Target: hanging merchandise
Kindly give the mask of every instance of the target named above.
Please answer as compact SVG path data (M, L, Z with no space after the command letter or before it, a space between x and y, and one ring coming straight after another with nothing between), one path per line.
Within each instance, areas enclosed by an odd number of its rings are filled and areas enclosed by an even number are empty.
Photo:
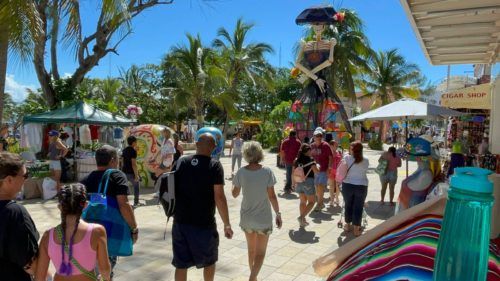
M80 144L83 145L88 145L92 144L91 133L89 126L89 125L84 124L86 125L81 125L79 128Z

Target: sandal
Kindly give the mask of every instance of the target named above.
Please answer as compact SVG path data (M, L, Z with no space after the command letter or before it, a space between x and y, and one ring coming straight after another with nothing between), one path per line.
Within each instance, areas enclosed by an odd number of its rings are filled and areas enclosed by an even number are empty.
M351 230L351 225L347 223L345 224L344 224L343 228L345 232L350 232Z
M354 236L358 237L362 235L362 231L360 226L354 226L353 232Z

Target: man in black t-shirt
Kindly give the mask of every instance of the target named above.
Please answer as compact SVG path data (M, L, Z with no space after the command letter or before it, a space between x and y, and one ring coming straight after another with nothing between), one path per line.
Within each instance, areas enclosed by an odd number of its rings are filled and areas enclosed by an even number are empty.
M19 156L3 151L0 155L0 280L5 281L31 281L30 275L34 274L31 264L35 261L35 257L38 251L38 242L39 235L34 223L26 209L21 205L13 201L16 196L21 189L27 175L26 169L22 161Z
M210 134L202 134L196 144L197 148L196 155L188 156L180 158L175 173L175 182L176 206L172 231L173 257L172 264L176 267L175 276L176 281L187 281L187 269L192 266L199 268L204 268L205 281L213 280L215 273L215 264L218 259L218 250L219 240L215 218L215 209L217 208L224 224L224 235L231 240L233 233L229 220L227 203L223 188L224 184L223 168L220 162L211 158L211 154L215 146L215 138Z
M122 170L125 174L129 182L132 184L134 192L134 206L139 206L139 188L140 180L136 161L137 155L136 148L137 150L137 139L133 136L129 136L127 139L128 146L122 151L122 155L123 161Z
M116 170L110 174L106 195L117 200L120 212L124 219L130 227L133 241L135 243L138 238L138 230L136 221L132 206L130 206L127 196L128 194L128 182L125 174L118 170ZM80 182L86 187L87 194L98 192L99 184L106 170L111 169L116 169L118 165L118 157L116 149L113 147L108 145L104 145L96 151L95 157L97 166L97 170L92 172ZM118 258L114 255L109 257L112 269L111 273L111 277L113 277L113 270L116 264Z

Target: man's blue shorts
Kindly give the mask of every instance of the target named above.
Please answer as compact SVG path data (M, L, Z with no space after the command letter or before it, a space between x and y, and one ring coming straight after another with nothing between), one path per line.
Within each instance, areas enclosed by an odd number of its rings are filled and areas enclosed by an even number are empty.
M176 223L174 222L172 229L172 235L173 257L172 264L175 268L184 269L194 266L201 268L210 266L216 263L218 259L219 236L216 227L210 228L204 228L192 225Z

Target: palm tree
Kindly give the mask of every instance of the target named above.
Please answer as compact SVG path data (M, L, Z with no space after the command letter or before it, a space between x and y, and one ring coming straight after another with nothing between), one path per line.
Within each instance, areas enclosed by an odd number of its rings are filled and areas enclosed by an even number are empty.
M266 62L265 55L274 52L273 48L268 44L264 43L246 43L247 35L254 25L249 23L245 23L241 18L238 19L232 35L224 28L219 28L217 35L221 38L214 39L213 46L218 49L225 60L224 67L227 85L226 90L221 94L220 103L223 107L225 118L223 132L226 131L229 119L231 107L235 105L233 101L238 101L238 90L243 79L250 79L253 84L270 82L273 70Z
M364 25L360 17L354 11L346 9L342 9L339 11L345 14L344 21L336 27L336 31L328 28L323 35L327 38L335 38L337 43L334 49L334 62L330 69L330 74L328 78L330 84L338 95L348 97L355 102L355 78L364 71L368 70L368 65L367 60L372 51L370 47L368 39L364 33Z
M33 55L34 37L41 32L40 20L36 11L34 2L30 0L4 0L0 2L0 125L2 120L4 105L4 95L6 76L8 52L10 50L12 55L22 62L30 61Z
M167 54L163 60L163 68L177 73L177 78L173 86L168 88L176 95L174 99L179 106L184 106L193 105L196 118L199 125L203 127L204 119L204 109L208 99L205 87L209 75L207 75L209 59L212 55L212 50L203 46L201 39L199 35L195 37L187 33L188 45L179 45L173 48L169 54Z
M370 70L360 84L363 92L376 95L374 106L379 106L388 104L403 97L417 98L419 94L418 84L422 81L419 69L416 64L408 63L402 55L398 53L398 49L392 49L388 51L380 51L375 53L370 57L369 62ZM381 142L384 129L383 121L380 130L379 139Z

